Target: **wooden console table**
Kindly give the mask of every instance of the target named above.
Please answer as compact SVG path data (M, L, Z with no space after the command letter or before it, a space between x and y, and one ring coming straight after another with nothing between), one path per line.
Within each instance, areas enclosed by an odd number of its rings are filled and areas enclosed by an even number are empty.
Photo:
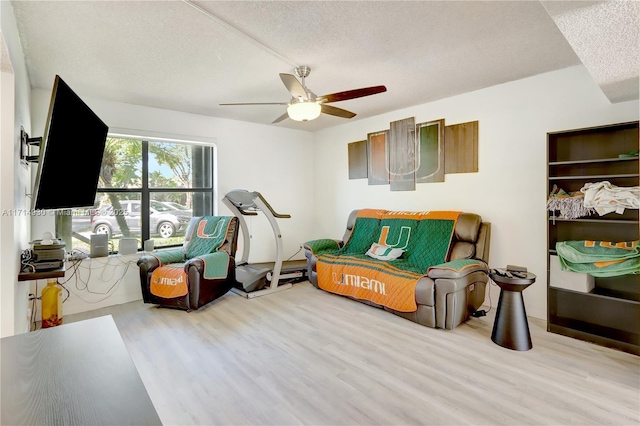
M0 339L1 361L0 383L1 387L1 414L0 423L4 425L72 425L158 425L162 424L120 335L113 319L110 315Z

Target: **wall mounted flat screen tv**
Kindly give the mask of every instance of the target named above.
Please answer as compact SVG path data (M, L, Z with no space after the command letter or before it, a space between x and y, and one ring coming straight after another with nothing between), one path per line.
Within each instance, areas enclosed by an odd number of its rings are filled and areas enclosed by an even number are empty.
M32 199L33 210L50 210L90 207L94 205L101 165L108 131L108 127L62 79L56 75L44 134L40 147L37 172Z

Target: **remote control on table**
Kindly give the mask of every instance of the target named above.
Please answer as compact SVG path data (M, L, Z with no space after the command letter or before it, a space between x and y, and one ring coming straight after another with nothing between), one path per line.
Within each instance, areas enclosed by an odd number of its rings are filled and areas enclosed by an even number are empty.
M525 279L527 276L526 272L516 271L512 271L505 269L500 268L498 269L492 269L491 268L490 273L500 276L510 278L514 278L514 277L518 278Z

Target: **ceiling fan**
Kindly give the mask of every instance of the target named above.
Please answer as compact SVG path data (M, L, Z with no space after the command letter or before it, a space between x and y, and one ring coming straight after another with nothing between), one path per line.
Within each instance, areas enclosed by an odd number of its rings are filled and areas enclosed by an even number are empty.
M328 103L343 101L376 94L387 91L385 86L375 86L351 90L320 96L316 95L305 86L305 79L309 76L311 69L309 66L299 66L295 68L296 75L302 80L300 82L293 74L281 73L279 74L282 81L292 97L289 102L247 103L226 103L220 104L221 106L236 105L287 105L287 112L274 120L272 125L288 118L298 121L308 121L313 120L319 117L321 113L346 118L353 118L356 114L347 110L328 105Z

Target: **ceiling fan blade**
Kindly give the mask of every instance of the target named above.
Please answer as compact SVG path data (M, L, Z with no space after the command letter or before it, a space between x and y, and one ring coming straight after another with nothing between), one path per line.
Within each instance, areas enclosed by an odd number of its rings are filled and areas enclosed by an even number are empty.
M288 118L288 114L286 111L284 114L274 120L271 124L275 124L280 122L287 118Z
M268 103L222 103L218 105L222 106L226 106L243 105L289 105L289 103L287 102L270 102Z
M280 73L280 77L282 81L288 90L294 98L301 98L304 100L308 100L308 97L306 91L302 85L297 79L296 77L290 74Z
M347 110L328 105L325 104L321 104L321 112L327 114L344 118L352 118L357 115L356 114Z
M368 96L384 92L387 90L385 86L381 85L382 86L375 86L364 88L357 89L325 95L318 98L318 100L325 102L335 102L358 98L361 97Z

